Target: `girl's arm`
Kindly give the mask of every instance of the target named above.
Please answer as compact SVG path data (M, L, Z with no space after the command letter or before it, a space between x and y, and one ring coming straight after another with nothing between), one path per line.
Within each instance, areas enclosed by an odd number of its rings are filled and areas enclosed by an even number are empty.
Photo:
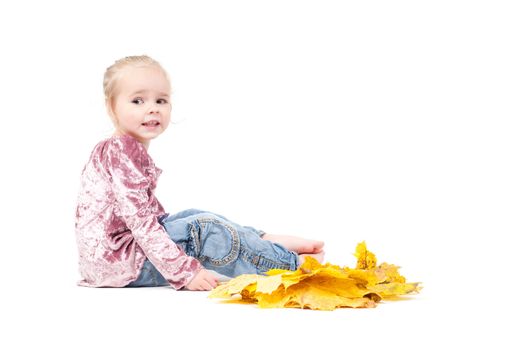
M131 137L111 138L106 153L107 157L106 164L110 177L111 187L115 196L120 215L130 230L136 242L142 249L146 256L172 286L177 289L184 287L193 279L202 268L198 260L188 256L172 241L164 229L158 222L157 215L159 211L160 205L151 190L152 180L145 172L145 165L151 161L143 146Z

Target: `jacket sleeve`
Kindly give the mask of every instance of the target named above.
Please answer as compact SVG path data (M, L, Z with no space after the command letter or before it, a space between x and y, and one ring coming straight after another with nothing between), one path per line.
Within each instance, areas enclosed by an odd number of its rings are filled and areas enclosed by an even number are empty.
M132 236L144 252L146 256L171 285L177 289L184 287L202 267L198 260L187 255L173 242L158 221L157 214L157 200L152 192L152 179L146 174L144 165L149 161L149 157L144 147L133 138L115 138L109 142L107 152L107 167L110 178L111 185L121 217L131 231Z

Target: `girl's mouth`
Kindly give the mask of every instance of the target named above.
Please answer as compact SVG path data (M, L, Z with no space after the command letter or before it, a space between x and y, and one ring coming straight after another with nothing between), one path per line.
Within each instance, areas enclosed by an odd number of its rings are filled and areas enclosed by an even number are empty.
M159 126L161 122L157 121L151 120L153 121L147 121L149 122L142 123L142 125L148 127L152 127Z

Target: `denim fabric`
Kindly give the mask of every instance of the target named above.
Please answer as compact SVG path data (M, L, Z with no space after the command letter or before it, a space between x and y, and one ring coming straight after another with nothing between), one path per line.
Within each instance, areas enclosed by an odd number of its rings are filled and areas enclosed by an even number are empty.
M167 286L170 284L166 280L161 274L153 265L147 258L144 263L143 267L139 276L136 280L127 285L127 287L152 287L163 286Z
M263 232L248 226L242 226L231 221L220 215L195 209L189 209L173 215L165 215L159 218L160 223L174 242L180 246L187 254L199 260L206 269L213 270L228 277L234 277L245 273L262 274L269 270L274 268L294 270L298 267L298 255L294 252L289 251L279 244L261 239ZM130 284L131 287L168 285L166 281L151 263L147 260L138 279Z

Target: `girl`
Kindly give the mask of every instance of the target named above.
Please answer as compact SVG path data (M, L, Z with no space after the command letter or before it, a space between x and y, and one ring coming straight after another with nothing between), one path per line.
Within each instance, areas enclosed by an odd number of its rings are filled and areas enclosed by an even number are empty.
M117 61L105 71L103 84L107 109L115 127L114 135L96 145L82 173L75 224L79 255L79 265L82 278L80 285L95 287L150 286L172 285L175 289L210 290L218 284L217 276L209 270L231 277L245 273L263 273L272 268L295 270L308 254L322 262L324 242L289 236L271 235L247 226L238 225L219 215L193 209L169 216L153 193L161 171L147 153L150 141L164 132L170 122L171 104L170 100L171 88L167 74L159 63L147 56L131 56Z

